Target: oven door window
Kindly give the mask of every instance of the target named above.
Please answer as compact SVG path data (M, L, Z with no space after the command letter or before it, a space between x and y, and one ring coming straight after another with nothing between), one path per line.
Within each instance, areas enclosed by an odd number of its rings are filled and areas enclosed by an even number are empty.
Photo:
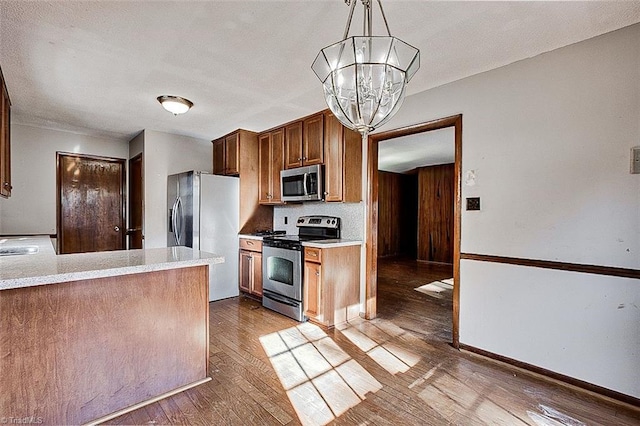
M305 196L304 187L304 175L295 175L293 176L282 177L282 188L283 196Z
M294 285L294 263L290 260L280 257L272 256L267 258L267 272L269 280L292 286Z

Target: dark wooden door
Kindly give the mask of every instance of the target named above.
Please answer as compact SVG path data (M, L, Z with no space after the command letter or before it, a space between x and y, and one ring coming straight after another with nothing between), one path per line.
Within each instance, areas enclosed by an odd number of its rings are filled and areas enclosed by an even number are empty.
M126 231L129 238L129 249L143 249L143 234L142 230L143 210L143 171L142 169L143 159L142 153L129 160L129 229Z
M11 105L5 82L0 69L0 196L6 198L10 197L12 188L11 183L11 168L10 131L10 113Z
M59 254L119 250L125 248L125 224L124 215L125 193L125 160L57 152L57 245Z
M418 190L419 194L418 211L418 260L453 264L454 236L454 217L455 173L454 164L440 165L420 168L418 175Z

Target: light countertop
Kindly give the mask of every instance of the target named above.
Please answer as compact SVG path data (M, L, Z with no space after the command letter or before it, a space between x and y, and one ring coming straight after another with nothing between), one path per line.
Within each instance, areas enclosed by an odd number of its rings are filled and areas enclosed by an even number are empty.
M35 254L6 256L0 256L0 290L4 290L32 286L106 277L171 269L183 267L223 263L225 257L183 247L177 247L135 250L125 250L90 253L56 255L48 237L38 236L36 237L22 237L0 238L0 248L23 246L39 246L39 251Z
M259 236L248 234L238 234L239 238L257 240L263 240L263 236Z
M361 246L363 242L359 240L341 239L327 239L325 240L321 240L307 241L302 243L303 247L324 248L330 248L350 246Z

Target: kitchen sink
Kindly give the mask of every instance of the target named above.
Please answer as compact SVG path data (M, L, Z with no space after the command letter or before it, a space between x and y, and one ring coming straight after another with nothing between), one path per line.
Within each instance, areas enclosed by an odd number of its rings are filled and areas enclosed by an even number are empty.
M20 246L16 247L0 247L0 256L23 255L32 254L36 254L39 250L39 246Z

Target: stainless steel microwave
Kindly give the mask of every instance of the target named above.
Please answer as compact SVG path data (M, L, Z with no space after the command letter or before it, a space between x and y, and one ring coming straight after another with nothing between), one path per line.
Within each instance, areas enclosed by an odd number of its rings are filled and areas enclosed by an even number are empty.
M282 200L286 202L312 201L320 201L324 197L322 165L308 166L285 170L280 171L281 183L281 188Z

